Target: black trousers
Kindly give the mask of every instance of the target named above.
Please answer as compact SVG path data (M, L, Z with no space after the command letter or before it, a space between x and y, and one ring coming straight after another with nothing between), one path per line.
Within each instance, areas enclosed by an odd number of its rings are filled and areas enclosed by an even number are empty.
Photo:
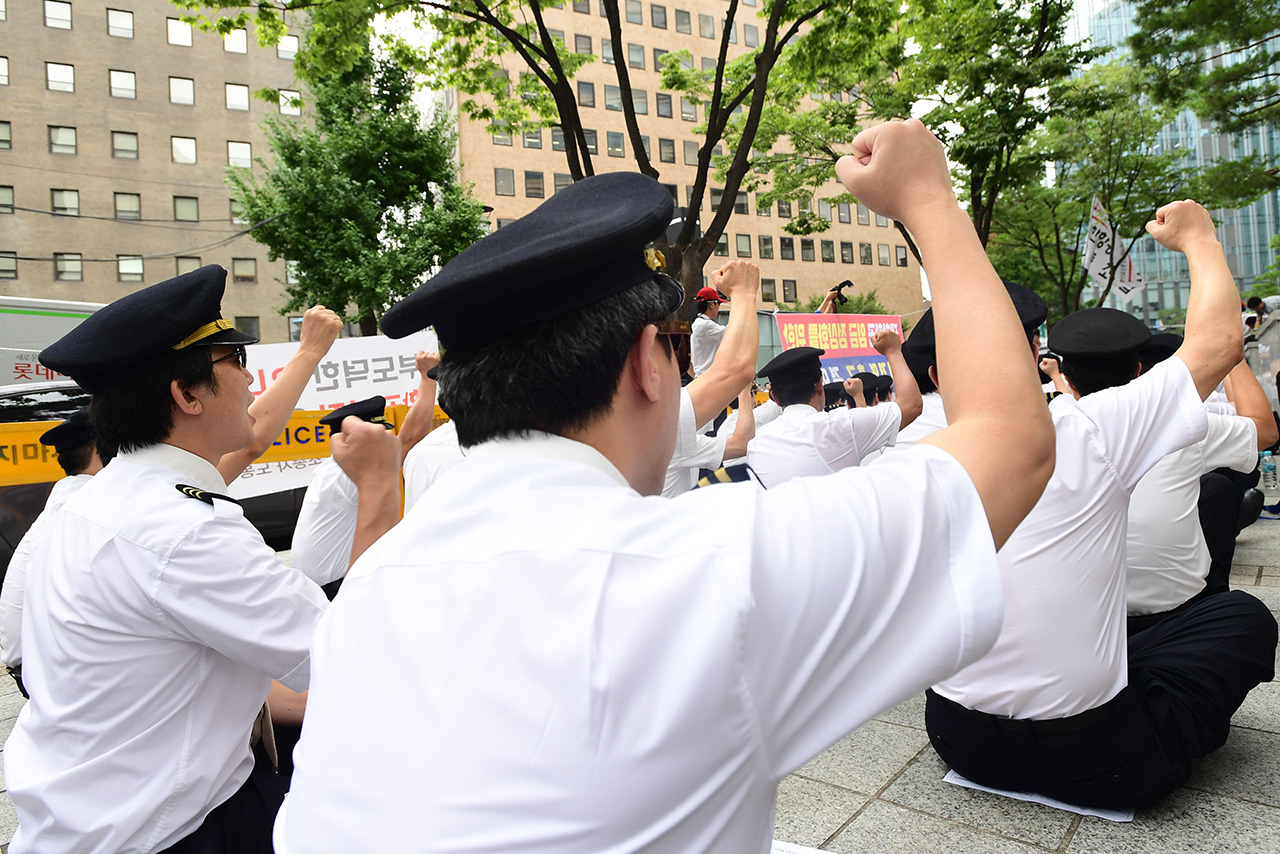
M1240 590L1206 598L1129 639L1128 685L1102 708L1057 721L1008 720L967 709L927 691L926 726L935 750L954 770L975 782L1000 789L1034 792L1080 806L1126 809L1150 805L1186 783L1193 761L1220 747L1228 737L1230 718L1253 686L1273 678L1278 625L1264 604Z
M1198 503L1198 515L1210 558L1210 566L1205 589L1209 596L1229 589L1229 577L1237 535L1237 524L1244 491L1248 489L1247 476L1232 471L1233 478L1218 470L1203 475L1200 480L1200 497Z
M273 854L272 831L276 815L289 789L289 778L276 774L266 756L255 748L255 765L248 779L228 800L214 809L193 833L158 854Z

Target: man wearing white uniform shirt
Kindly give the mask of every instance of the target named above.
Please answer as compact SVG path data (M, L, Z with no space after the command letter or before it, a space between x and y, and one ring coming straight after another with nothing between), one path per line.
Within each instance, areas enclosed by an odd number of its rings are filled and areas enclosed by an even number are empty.
M784 408L781 416L759 431L748 447L747 464L767 489L797 477L819 475L858 465L862 459L893 442L899 430L912 422L921 411L921 398L901 353L901 343L896 333L882 329L871 338L874 347L889 358L891 370L901 377L898 400L872 407L823 411L825 397L819 358L823 351L805 346L785 351L761 369L761 375L770 377L773 398Z
M89 414L95 436L121 452L51 517L49 534L33 551L23 629L24 668L31 696L4 747L5 778L19 821L12 852L268 852L270 823L283 792L282 779L250 749L250 733L274 677L294 691L307 688L309 637L327 602L317 586L279 561L229 497L215 463L255 439L244 344L252 341L219 316L226 271L214 264L126 296L101 309L39 355L42 363L71 377L93 395ZM358 431L332 446L366 494L357 535L360 550L394 523L398 501L393 483L399 460L393 439Z
M727 328L716 322L723 299L716 287L704 287L699 290L695 298L695 308L697 313L691 326L691 352L692 366L695 378L709 370L715 358Z
M1142 476L1166 455L1205 438L1204 398L1242 358L1242 341L1235 318L1238 295L1208 212L1192 201L1163 206L1146 228L1163 245L1187 255L1192 279L1184 343L1174 356L1138 378L1138 352L1151 335L1138 319L1113 309L1089 309L1067 316L1053 328L1051 342L1074 394L1057 396L1049 406L1056 430L1057 466L1044 495L999 553L1009 592L1001 635L991 653L928 691L925 722L935 749L956 771L976 782L1001 789L1034 792L1077 805L1123 809L1154 803L1187 781L1192 762L1225 742L1231 715L1253 686L1272 677L1277 625L1265 605L1239 590L1210 597L1145 631L1126 638L1124 556L1129 495Z
M978 332L995 349L999 391L960 384L952 398L953 427L894 463L786 485L769 493L738 484L657 501L675 436L681 384L664 325L683 297L678 285L644 268L642 251L670 222L671 197L655 180L633 173L611 173L580 180L523 218L474 244L383 317L383 331L401 337L432 323L445 350L440 372L468 459L429 489L417 510L361 559L318 630L313 648L314 678L292 792L276 824L277 854L323 851L768 852L777 781L842 735L916 689L929 672L951 672L991 643L1001 597L993 551L1032 503L1051 465L1047 417L1011 418L1039 396L1032 367L1007 358L1020 337L1016 320L954 195L940 144L915 121L864 131L838 169L850 190L872 207L916 227L924 257L948 259L933 281L944 364L971 358L961 339ZM540 317L485 315L474 302L502 282L542 310ZM413 724L351 733L372 707L401 709ZM518 406L492 408L496 388L527 385ZM848 536L830 537L830 519L838 519Z

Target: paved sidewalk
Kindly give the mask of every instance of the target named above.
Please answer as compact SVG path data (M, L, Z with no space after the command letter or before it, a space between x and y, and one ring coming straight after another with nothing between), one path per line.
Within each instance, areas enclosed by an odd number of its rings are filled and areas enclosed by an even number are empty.
M1280 681L1257 687L1235 716L1228 744L1198 765L1188 785L1159 805L1139 812L1132 823L1119 824L961 788L941 782L947 769L930 748L923 726L923 695L894 708L845 737L783 782L778 799L775 832L777 840L839 852L951 852L1006 854L1047 851L1074 854L1126 854L1130 852L1280 854ZM1280 522L1262 519L1239 536L1231 585L1256 595L1280 617ZM0 738L7 738L23 701L8 677L0 679ZM17 821L0 772L0 840L11 840Z

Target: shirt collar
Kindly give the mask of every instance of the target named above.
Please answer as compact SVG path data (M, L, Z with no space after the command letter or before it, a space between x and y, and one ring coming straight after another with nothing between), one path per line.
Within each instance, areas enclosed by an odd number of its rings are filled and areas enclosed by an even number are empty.
M530 429L525 437L494 439L468 449L467 454L470 459L496 459L533 458L577 463L591 467L607 475L621 486L632 488L618 469L602 454L592 446L554 434Z
M173 445L161 443L141 449L120 453L117 458L137 464L166 468L176 472L191 481L193 485L208 492L220 493L226 489L227 485L215 467L205 459Z
M802 417L818 413L818 410L808 404L799 403L786 406L782 410L780 417L787 417L790 412L792 417Z

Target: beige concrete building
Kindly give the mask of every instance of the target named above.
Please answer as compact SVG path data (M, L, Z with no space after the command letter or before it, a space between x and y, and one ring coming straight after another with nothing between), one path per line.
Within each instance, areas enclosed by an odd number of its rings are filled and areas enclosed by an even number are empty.
M696 66L713 67L723 31L726 4L720 0L623 0L622 44L613 45L598 0L569 0L562 9L543 8L548 27L563 34L566 49L598 57L576 74L577 98L589 144L595 139L592 161L596 173L634 170L613 62L627 62L640 131L646 137L650 158L680 206L686 206L696 171L697 150L705 141L692 131L703 120L702 107L659 88L661 55L688 48ZM816 192L816 211L833 222L828 231L804 237L790 236L781 229L796 206L778 203L761 209L754 195L741 193L716 254L707 261L708 271L729 257L750 258L761 267L763 307L810 298L849 278L860 292L875 290L888 309L914 320L923 307L919 266L893 224L859 206L833 206L822 200L843 191L834 181ZM459 115L459 149L463 179L474 183L478 195L495 210L490 216L493 227L526 214L570 180L559 128L518 136L491 135L485 126L471 121ZM730 46L731 56L745 52L758 45L765 21L755 15L761 8L745 1L740 4ZM708 223L721 194L712 186L700 215ZM506 69L513 82L527 67L513 54L506 59Z
M0 0L0 294L104 303L203 264L218 263L230 272L222 313L268 342L289 340L290 322L281 315L285 262L268 262L266 249L251 238L233 212L223 174L229 165L257 168L252 159L268 154L261 123L266 115L300 113L295 103L267 104L251 95L258 88L297 90L292 63L299 36L292 33L277 46L264 49L242 30L225 37L194 30L179 20L176 7L161 0Z

